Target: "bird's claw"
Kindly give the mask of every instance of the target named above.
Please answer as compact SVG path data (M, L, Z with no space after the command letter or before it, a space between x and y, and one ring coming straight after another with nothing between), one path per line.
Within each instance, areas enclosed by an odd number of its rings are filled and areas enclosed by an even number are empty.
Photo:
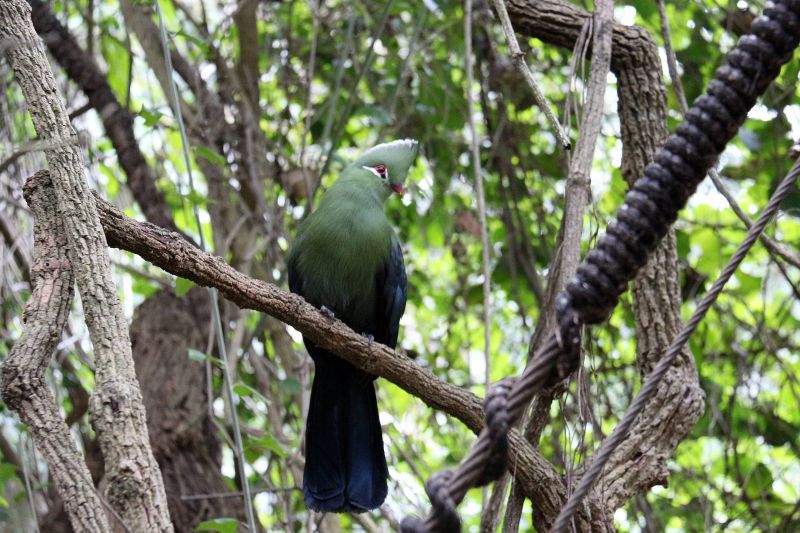
M335 315L333 311L323 305L320 309L321 313L331 320L335 319Z
M370 350L374 341L374 337L372 334L366 333L362 333L362 337L363 335L368 341L368 346Z

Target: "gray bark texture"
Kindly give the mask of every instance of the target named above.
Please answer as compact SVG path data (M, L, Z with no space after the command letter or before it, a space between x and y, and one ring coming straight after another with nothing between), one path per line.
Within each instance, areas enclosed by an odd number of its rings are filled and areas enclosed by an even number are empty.
M116 98L106 78L93 57L82 49L73 35L53 14L49 4L40 0L28 0L32 8L32 19L37 32L45 42L48 49L70 79L80 87L97 113L116 152L121 166L127 175L127 184L145 216L149 221L173 231L177 230L164 194L156 186L155 176L140 150L133 131L133 115Z
M29 430L36 446L50 467L50 473L60 494L72 528L77 531L109 532L109 524L82 454L75 443L45 380L45 372L65 326L73 296L73 274L67 254L68 243L56 207L55 194L45 171L31 178L25 188L25 196L34 217L34 254L31 272L32 292L26 305L24 317L25 326L23 334L13 347L0 375L0 392L5 403L18 414Z
M6 53L27 101L36 132L41 140L53 143L46 153L56 197L57 212L61 218L61 231L66 235L68 256L74 271L95 356L95 389L90 400L90 411L105 460L108 501L128 528L134 531L172 531L164 489L157 463L150 450L142 396L135 376L127 325L112 277L107 247L92 196L83 174L83 160L47 60L31 21L31 9L26 1L10 0L0 3L0 38L7 46Z

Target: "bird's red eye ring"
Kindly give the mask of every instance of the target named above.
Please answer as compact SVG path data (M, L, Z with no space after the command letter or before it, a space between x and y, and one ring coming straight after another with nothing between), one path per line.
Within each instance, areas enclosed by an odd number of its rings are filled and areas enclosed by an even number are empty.
M386 179L388 176L387 169L385 165L381 164L377 164L377 165L372 166L382 179Z

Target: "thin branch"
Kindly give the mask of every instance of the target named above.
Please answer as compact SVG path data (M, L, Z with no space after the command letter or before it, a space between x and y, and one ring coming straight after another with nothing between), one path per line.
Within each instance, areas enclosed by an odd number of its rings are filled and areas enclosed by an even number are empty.
M586 92L582 100L584 105L574 155L570 163L566 187L564 213L560 230L556 254L548 283L543 318L538 322L530 343L530 353L555 331L555 299L563 290L576 271L579 264L585 212L589 201L591 169L598 137L600 133L608 73L610 68L612 41L613 0L600 0L593 17L587 18L581 36L585 35L588 42L591 34L593 52ZM526 412L521 422L525 427L526 436L530 435L532 442L537 441L544 423L549 417L531 415L542 411L549 413L551 403L556 395L564 392L560 386L537 397L534 409ZM517 531L523 500L513 488L508 501L504 531L513 532ZM582 39L578 39L573 61L576 65L587 50L582 44ZM568 488L571 475L571 467L568 473Z
M482 268L483 279L482 284L483 301L482 314L482 319L484 327L484 385L487 392L491 383L491 327L490 314L491 292L489 243L487 230L486 209L484 187L480 156L479 141L474 118L475 110L473 90L474 78L474 58L472 48L472 0L466 0L464 22L466 75L467 116L470 133L470 147L478 204L480 228ZM488 487L483 487L483 509L486 510L489 499Z
M183 501L206 500L211 499L243 498L243 491L235 491L233 492L222 492L199 494L181 495L180 498ZM267 487L263 488L255 488L250 492L253 494L268 493L276 493L302 491L302 487Z
M561 126L557 118L551 109L545 97L539 88L525 60L525 55L521 50L503 0L492 0L493 5L507 39L513 64L526 81L531 91L538 106L544 113L562 147L569 150L571 146L571 142L568 136Z
M4 172L22 156L29 153L42 151L42 152L63 146L69 144L73 144L86 147L87 143L87 137L83 131L77 134L66 138L42 140L34 140L26 142L19 146L5 159L0 164L0 173Z
M264 312L292 326L317 345L335 353L360 369L388 379L433 408L441 410L460 420L473 432L479 433L485 425L481 399L461 388L443 381L404 355L376 342L371 342L338 320L330 318L298 296L282 290L274 285L248 277L232 268L221 259L204 253L175 233L146 222L138 222L126 217L116 208L94 194L109 246L132 252L166 271L193 281L199 285L216 287L224 297L240 307ZM538 501L543 512L556 514L566 496L558 472L514 430L509 433L510 452L509 466L521 481L527 496Z
M28 469L29 459L28 461L26 447L27 439L23 440L21 438L20 448L22 459L23 480L24 480L25 491L29 506L35 530L35 533L40 533L39 521L34 500L35 495L32 489L31 481ZM35 457L29 462L35 464Z
M371 65L374 53L375 43L380 40L383 34L394 0L387 0L377 26L377 31L371 41L365 58L355 78L341 117L337 124L324 162L318 176L317 187L329 166L333 154L336 149L347 124L352 106L355 101L357 92L358 85L366 72Z
M244 494L243 498L249 530L253 533L257 531L254 507L245 465L246 464L239 420L234 404L235 396L226 354L226 347L217 294L215 288L209 288L213 325L221 364L226 403L228 404L235 445L232 449L238 458L239 474ZM169 81L169 92L172 108L178 122L182 149L191 194L195 192L191 161L189 153L189 142L181 111L174 77L170 76ZM161 42L167 71L171 73L173 69L164 19L159 0L156 0L155 5L158 16ZM197 204L192 201L192 208L201 249L205 250L206 245Z
M673 89L682 114L685 114L688 110L688 105L678 71L675 53L671 42L670 27L668 19L664 0L657 0L657 5L659 13L662 37L667 59L668 70Z
M312 178L309 174L309 169L305 159L308 138L311 133L311 121L313 114L313 86L317 54L317 49L319 33L319 2L316 0L309 6L312 18L312 33L311 46L309 60L309 65L306 71L307 96L305 109L304 128L301 139L301 145L299 159L299 164L302 171L305 188L308 212L313 211L313 205Z
M465 36L467 111L470 134L470 145L476 188L480 225L480 236L482 245L483 303L485 378L485 386L488 390L491 378L491 336L490 303L491 292L489 244L487 230L486 209L484 187L480 157L479 141L474 118L475 110L473 92L473 67L474 59L472 51L472 0L466 0L465 17Z

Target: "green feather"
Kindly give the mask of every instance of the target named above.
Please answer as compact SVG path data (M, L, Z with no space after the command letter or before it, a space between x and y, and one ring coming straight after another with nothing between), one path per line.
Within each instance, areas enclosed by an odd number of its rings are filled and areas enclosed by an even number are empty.
M356 331L363 331L372 318L373 308L370 304L376 300L375 275L388 258L396 235L384 212L384 202L392 193L391 185L403 185L417 151L417 141L403 140L379 145L362 154L356 161L346 168L340 177L323 196L316 210L300 225L288 256L288 261L302 285L299 291L309 303L318 307L326 306ZM389 180L383 180L365 167L371 167L378 164L386 165Z

